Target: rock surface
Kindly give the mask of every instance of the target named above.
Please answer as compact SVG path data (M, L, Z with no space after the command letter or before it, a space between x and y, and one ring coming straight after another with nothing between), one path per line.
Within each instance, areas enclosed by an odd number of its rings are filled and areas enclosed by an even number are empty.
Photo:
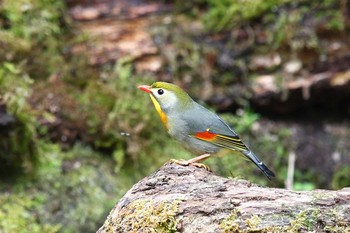
M191 166L186 167L168 163L154 173L135 184L116 205L107 218L104 224L98 231L99 233L116 232L307 232L311 231L316 232L350 232L350 187L338 191L320 190L299 192L258 186L244 180L237 180L220 177L204 169Z

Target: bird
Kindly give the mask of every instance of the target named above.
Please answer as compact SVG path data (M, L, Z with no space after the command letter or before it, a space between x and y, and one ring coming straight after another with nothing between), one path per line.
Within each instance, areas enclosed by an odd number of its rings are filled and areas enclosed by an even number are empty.
M270 181L275 175L258 157L241 139L237 133L222 119L218 115L199 104L195 101L181 88L174 84L166 82L154 82L151 86L147 85L139 85L138 89L148 93L157 111L164 126L167 130L170 136L179 141L186 149L198 156L189 160L171 160L175 163L186 166L191 164L200 167L206 167L201 162L224 149L228 149L233 151L242 155L254 163L264 174Z

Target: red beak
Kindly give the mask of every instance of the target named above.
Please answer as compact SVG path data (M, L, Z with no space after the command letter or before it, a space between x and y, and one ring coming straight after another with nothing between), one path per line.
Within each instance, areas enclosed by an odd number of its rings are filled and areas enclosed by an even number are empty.
M148 93L151 93L151 86L145 85L141 85L137 87L139 88L139 89Z

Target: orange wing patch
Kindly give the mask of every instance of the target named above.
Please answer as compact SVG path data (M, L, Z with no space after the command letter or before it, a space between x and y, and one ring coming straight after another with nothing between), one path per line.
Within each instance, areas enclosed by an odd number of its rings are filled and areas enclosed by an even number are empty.
M195 134L195 137L202 140L209 141L214 140L217 135L217 134L210 132L209 133L209 129L208 129L204 132L199 132Z
M239 151L243 151L248 150L248 149L244 143L243 143L239 137L235 137L218 134L213 133L208 130L210 130L209 128L205 130L207 131L197 133L193 136L201 140L207 141L221 147L227 148L233 150Z

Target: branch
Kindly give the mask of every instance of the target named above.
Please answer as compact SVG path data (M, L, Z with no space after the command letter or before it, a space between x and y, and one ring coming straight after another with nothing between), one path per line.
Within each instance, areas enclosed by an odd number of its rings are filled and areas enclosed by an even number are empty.
M260 187L244 180L233 180L218 176L204 169L191 166L181 166L174 164L165 164L159 170L135 184L115 206L98 232L209 232L299 232L313 231L318 232L350 232L350 187L338 191L320 190L297 192L283 189Z

